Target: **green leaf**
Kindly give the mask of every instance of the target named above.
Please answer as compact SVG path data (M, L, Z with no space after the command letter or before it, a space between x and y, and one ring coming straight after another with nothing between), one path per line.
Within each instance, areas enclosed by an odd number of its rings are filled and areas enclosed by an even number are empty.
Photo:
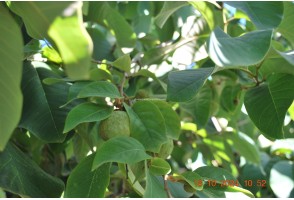
M210 28L210 30L214 30L217 26L222 27L223 27L224 23L223 22L222 12L221 11L216 9L214 5L208 2L200 1L190 1L189 3L193 5L194 9L195 8L202 14Z
M13 131L16 127L19 121L21 116L22 102L22 96L20 88L21 79L22 63L23 54L22 50L23 46L22 38L20 29L16 23L13 18L6 9L3 4L0 4L0 44L1 48L0 61L1 59L0 66L0 111L1 109L0 119L1 123L0 128L0 151L4 150L5 147Z
M283 2L249 2L235 2L231 1L229 2L224 2L227 4L243 11L248 14L248 15L251 20L256 26L259 29L272 29L278 27L278 26L281 22L283 15Z
M143 196L145 198L166 198L167 196L165 189L164 191L164 187L163 183L160 182L158 178L150 173L149 170L145 170L147 171L146 176L146 188L145 192Z
M283 131L282 129L286 112L292 103L294 96L294 76L287 74L274 74L268 78L267 82L257 87L251 89L246 92L244 102L247 111L249 116L259 130L263 132L267 136L273 138L283 138Z
M292 23L294 16L294 6L293 2L283 2L284 4L284 12L283 19L277 30L278 31L292 44L292 47L294 44L294 38L292 33L294 32L294 24Z
M187 101L193 98L197 93L203 85L207 79L212 73L214 69L215 68L201 68L199 69L191 70L187 70L170 72L168 76L167 98L167 100L171 101L180 102Z
M89 69L91 61L92 47L93 46L89 36L84 27L82 21L81 2L61 2L57 4L54 2L11 2L10 8L23 19L27 31L30 36L36 39L42 39L50 37L57 46L65 65L66 71L70 78L75 79L87 79L89 76Z
M127 54L125 55L124 55L120 57L116 60L113 62L112 63L113 66L126 72L130 72L131 66L131 59L129 55Z
M258 165L259 165L261 161L260 158L260 154L256 144L255 143L251 138L243 133L239 132L237 133L228 133L225 135L227 140L231 140L232 141L232 145L235 150L248 161L252 162Z
M195 172L187 171L185 172L180 175L179 174L179 178L184 180L186 182L193 188L196 190L202 190L203 186L202 177L198 174ZM197 181L200 181L201 185L197 183L199 182Z
M121 96L116 86L113 84L109 82L105 81L98 81L85 86L85 87L82 88L78 95L78 98L95 97L105 97L116 98L120 98Z
M171 2L167 1L165 2L164 2L163 6L160 12L155 18L155 22L161 29L165 23L170 16L176 11L182 7L188 5L187 2Z
M91 170L92 165L95 155L96 154L92 154L81 161L78 165L70 174L69 178L68 178L64 197L67 198L103 198L109 183L110 177L109 172L110 174L110 163L105 164L96 169L92 171Z
M294 166L293 162L284 160L286 161L281 161L276 163L272 168L270 172L269 181L270 186L273 191L278 198L293 198L294 196L293 192L294 186Z
M46 173L35 163L27 156L12 144L8 144L4 151L0 153L0 187L10 192L20 195L21 197L42 198L56 198L60 197L64 189L64 185L61 180Z
M160 111L163 117L165 122L166 132L167 137L173 139L177 140L179 138L180 134L181 125L180 123L180 119L176 112L175 112L169 104L163 101L157 100L153 101L152 101L158 108Z
M136 43L136 36L132 28L120 13L116 10L109 6L108 2L90 2L89 5L89 9L87 19L89 19L93 21L96 21L107 26L108 28L112 30L116 38L118 46L122 49L124 53L130 53L133 49Z
M168 174L171 170L171 168L168 162L161 158L152 158L150 164L149 169L150 173L152 173L154 175L164 175Z
M131 135L133 137L142 143L147 151L158 153L160 149L161 145L167 141L165 122L163 117L158 108L155 104L149 101L137 101L131 108L125 104L124 105L130 119L130 123Z
M164 90L165 92L167 89L167 87L165 83L159 79L157 78L155 74L146 69L142 69L137 72L138 73L133 74L134 77L139 76L149 77L153 79L153 80L158 82Z
M228 85L223 89L221 94L220 101L222 108L226 111L233 114L235 111L239 103L239 99L241 94L241 85Z
M63 61L65 64L65 70L67 74L70 78L74 80L81 79L89 79L89 71L91 64L91 57L93 49L93 45L89 35L83 25L81 7L82 6L81 2L76 2L76 8L67 8L73 10L70 10L71 14L64 12L62 16L57 17L51 25L48 31L49 36L52 38L57 46L60 53Z
M192 100L180 104L183 109L187 112L192 115L195 122L199 128L205 127L209 119L211 112L211 108L213 97L212 91L210 87L208 86L203 86Z
M122 136L118 136L108 140L104 143L102 145L99 149L97 149L96 155L94 161L93 160L92 170L94 170L101 166L102 164L110 162L114 162L132 164L150 158L150 156L145 153L145 151L144 147L140 142L133 138L129 137Z
M0 198L6 198L6 194L2 189L1 187L0 189Z
M247 66L256 64L262 61L269 50L271 42L272 30L253 31L242 36L234 38L232 38L221 30L220 28L216 28L211 34L207 45L208 47L208 53L210 57L216 65L223 67L228 67Z
M232 180L236 181L237 180L234 176L224 169L216 167L206 166L202 167L200 167L195 170L194 172L201 176L204 180L214 180L218 183L220 184L225 180Z
M265 77L266 77L274 73L285 73L294 75L294 68L293 64L291 64L284 58L286 57L284 54L284 57L278 56L273 58L269 58L264 61L259 71ZM287 59L290 60L290 57L287 56Z
M49 77L52 78L62 78L51 71L42 67L48 67L45 63L34 62L30 63L26 62L23 67L22 90L24 97L24 101L22 115L21 120L19 126L28 130L33 134L42 140L46 142L62 142L66 135L62 133L63 131L65 120L71 106L69 106L62 108L58 108L62 105L66 103L67 95L69 87L66 83L63 82L48 86L49 85L42 84L42 80Z
M75 107L69 112L65 122L65 125L63 133L67 133L68 132L79 124L81 123L88 122L100 121L109 117L113 110L113 107L112 107L105 105L99 105L91 103L83 103Z
M42 56L46 58L50 61L60 64L62 63L62 60L58 52L54 49L48 46L44 46L46 47L42 48Z

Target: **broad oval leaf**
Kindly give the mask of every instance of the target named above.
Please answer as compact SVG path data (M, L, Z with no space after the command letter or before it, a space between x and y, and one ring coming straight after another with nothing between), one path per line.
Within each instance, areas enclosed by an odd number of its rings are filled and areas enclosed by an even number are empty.
M267 82L257 87L251 89L246 92L244 100L244 103L249 116L258 129L263 132L263 134L271 138L283 138L283 125L285 116L288 109L292 103L294 98L294 76L287 74L274 74L268 78Z
M248 66L256 64L262 61L269 50L271 42L272 30L253 31L242 36L233 38L223 32L220 28L216 28L211 34L208 43L208 53L210 57L216 65L223 67L233 67Z
M272 29L278 27L278 26L281 22L283 15L283 2L271 1L272 2L251 1L243 2L232 1L228 2L224 2L230 5L243 11L248 14L248 15L251 20L256 26L259 29Z
M150 158L150 156L145 153L145 151L144 147L140 142L133 138L129 137L122 136L118 136L110 139L104 143L102 145L99 149L97 149L96 155L93 162L92 169L93 170L94 170L101 166L102 164L110 162L114 162L132 164Z
M286 161L281 161L276 163L272 168L270 172L269 181L270 186L273 191L278 198L292 198L294 197L293 193L294 185L294 166L293 162L284 160Z
M116 86L113 84L109 82L105 81L98 81L85 86L85 87L82 88L78 95L78 98L95 97L105 97L116 98L120 98L121 96Z
M131 108L125 104L123 104L128 114L130 119L131 131L131 136L135 138L142 143L147 151L158 153L160 149L161 145L167 141L165 122L163 117L160 111L156 105L149 101L137 101Z
M220 183L224 180L232 180L236 181L237 180L234 176L224 169L215 167L207 166L203 166L205 167L200 167L195 170L194 172L195 172L199 175L205 180L214 180L219 183L222 184Z
M164 175L168 174L171 170L171 168L168 162L161 158L153 158L153 160L152 158L150 162L149 171L154 175Z
M20 28L6 9L3 4L0 4L0 43L1 49L0 60L1 58L0 67L0 111L1 109L0 120L1 123L0 128L0 152L4 149L13 131L16 127L21 117L22 97L20 86L21 81L22 61L23 53L22 51L23 45Z
M292 33L294 32L294 24L292 23L294 16L294 3L292 2L286 2L285 0L284 5L284 10L283 19L277 30L278 31L293 45L294 45L294 38Z
M126 72L130 72L131 66L131 59L129 55L127 54L125 55L124 55L120 57L113 62L112 63L113 66L117 68Z
M110 163L103 164L98 168L92 171L91 170L92 165L95 155L96 154L92 154L84 159L79 163L77 167L75 167L68 178L66 187L65 194L64 193L65 198L103 198L109 183L110 177Z
M193 98L203 85L207 79L212 73L214 69L215 68L199 68L201 69L190 70L186 70L170 72L168 76L167 98L167 100L171 101L180 102L187 101Z
M232 144L231 144L234 149L242 155L245 159L258 165L259 165L261 161L260 158L260 154L256 144L255 143L251 138L243 133L239 132L237 133L228 133L225 135L227 140L231 140Z
M179 138L180 134L180 127L181 129L180 119L176 112L175 112L169 104L163 101L162 101L156 100L158 101L152 101L159 109L164 119L165 123L167 137L172 139L176 140Z
M64 185L61 180L48 174L44 171L35 163L27 156L16 147L9 143L3 152L0 153L0 187L10 192L20 195L21 197L42 198L59 198L64 189Z
M176 11L182 7L188 5L187 2L180 1L178 2L171 2L168 1L164 2L163 6L160 12L155 18L155 23L161 28L162 28L169 17Z
M59 108L66 103L69 86L63 82L48 86L49 85L42 84L42 79L50 77L51 78L62 78L51 71L42 67L48 67L45 63L34 62L30 63L26 62L23 67L22 90L24 98L24 102L23 106L22 117L19 126L28 130L37 137L44 141L49 142L62 142L66 136L65 134L62 134L66 117L68 112L72 105L67 106L63 108Z
M92 103L88 103L88 102L79 105L75 107L69 112L65 122L65 125L63 133L65 133L69 131L78 125L78 124L86 122L100 121L109 117L113 110L113 107L112 107L105 105L99 105Z
M163 182L160 181L159 178L158 178L149 172L149 170L147 170L146 177L146 187L145 192L143 196L145 198L166 198L167 196L167 194L165 190L164 191L164 186Z
M132 28L120 13L109 5L108 2L90 2L89 5L89 9L88 14L86 18L92 21L96 21L102 24L107 26L110 29L112 29L117 41L118 46L121 48L124 53L130 53L133 49L136 44L136 35L132 29Z

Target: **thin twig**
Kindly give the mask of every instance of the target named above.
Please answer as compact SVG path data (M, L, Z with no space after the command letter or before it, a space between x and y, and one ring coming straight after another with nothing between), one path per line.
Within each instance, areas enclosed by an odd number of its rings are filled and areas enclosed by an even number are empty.
M164 190L166 191L168 198L173 198L173 197L168 187L167 178L169 176L165 175L163 176L164 182Z

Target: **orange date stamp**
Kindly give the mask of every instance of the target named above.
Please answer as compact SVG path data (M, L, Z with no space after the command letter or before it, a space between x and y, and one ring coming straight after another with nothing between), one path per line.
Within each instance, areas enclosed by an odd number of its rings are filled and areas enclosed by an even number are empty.
M239 187L241 186L239 182L240 181L234 180L223 180L219 181L215 180L204 180L206 181L200 180L194 180L194 184L198 186L202 186L205 182L206 183L208 187L235 187L233 186ZM262 179L263 180L254 180L248 179L250 180L244 180L242 186L247 187L256 187L254 186L261 187L266 187L266 180Z

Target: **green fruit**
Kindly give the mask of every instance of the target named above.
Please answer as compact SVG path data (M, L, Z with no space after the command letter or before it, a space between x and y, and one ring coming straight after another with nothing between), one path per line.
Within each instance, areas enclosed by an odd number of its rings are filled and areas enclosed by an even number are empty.
M166 143L165 143L162 145L158 154L159 157L164 159L168 157L172 152L174 147L173 140L171 139Z
M137 91L135 97L137 99L142 99L149 98L149 95L147 91L142 89L141 89Z
M110 117L102 121L101 122L99 126L99 135L100 135L102 139L107 140L114 137L119 136L130 136L130 125L129 118L126 112L122 111L114 111L110 116Z

